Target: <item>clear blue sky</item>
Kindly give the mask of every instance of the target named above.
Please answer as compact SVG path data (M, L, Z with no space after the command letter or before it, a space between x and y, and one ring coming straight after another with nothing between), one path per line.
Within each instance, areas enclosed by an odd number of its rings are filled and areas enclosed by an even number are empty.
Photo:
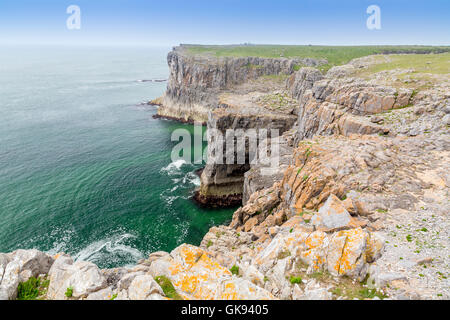
M249 42L253 43L294 44L361 45L380 44L413 44L450 45L450 0L430 0L426 1L404 0L257 0L119 0L0 0L0 43L57 44L131 44L172 46L180 43L229 44ZM367 15L366 8L374 3L381 8L382 30L368 30L366 26ZM78 5L81 9L81 30L67 31L66 21L69 16L65 9L70 5Z

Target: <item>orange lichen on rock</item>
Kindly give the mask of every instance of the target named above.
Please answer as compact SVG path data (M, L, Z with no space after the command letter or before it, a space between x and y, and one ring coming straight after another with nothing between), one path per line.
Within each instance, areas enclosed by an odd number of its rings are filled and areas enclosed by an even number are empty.
M363 253L365 252L367 240L367 234L360 228L355 229L340 231L347 237L343 252L340 261L339 273L343 275L348 273L357 268L360 263L365 263L365 256ZM358 263L358 259L364 260Z
M222 266L216 261L210 258L205 251L195 246L185 244L175 249L171 252L172 260L170 260L169 269L170 273L169 277L176 290L184 297L191 299L205 300L222 299L251 299L268 297L269 293L265 290L257 287L250 281L234 277L228 269Z
M320 246L324 243L324 241L327 236L324 232L318 231L317 231L310 234L305 241L306 246L308 249L312 249L316 248Z

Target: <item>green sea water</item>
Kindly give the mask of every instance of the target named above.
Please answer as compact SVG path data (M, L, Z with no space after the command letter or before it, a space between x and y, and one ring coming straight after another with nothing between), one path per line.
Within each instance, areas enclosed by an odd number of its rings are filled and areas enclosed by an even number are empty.
M167 82L147 82L139 80L168 79L166 56L170 48L28 47L1 47L0 52L0 252L9 252L19 248L36 248L50 253L65 252L80 260L92 261L103 268L130 265L152 252L160 250L169 251L183 243L198 244L211 226L230 221L233 210L207 210L199 208L190 198L200 182L194 171L202 166L180 162L172 163L170 155L175 142L171 142L171 133L178 128L185 128L193 132L192 126L151 118L156 112L155 107L140 104L163 94Z

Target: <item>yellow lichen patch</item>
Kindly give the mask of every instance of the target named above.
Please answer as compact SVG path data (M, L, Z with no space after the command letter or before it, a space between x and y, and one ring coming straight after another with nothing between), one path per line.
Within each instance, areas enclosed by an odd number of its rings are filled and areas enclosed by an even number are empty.
M314 262L313 267L314 270L319 270L322 266L324 264L325 260L322 256L317 255L316 257L315 255L315 260L312 262Z
M309 237L305 240L306 247L309 249L313 249L319 247L323 245L324 241L327 236L324 232L318 231L311 233Z
M231 272L227 269L223 267L217 262L211 259L207 256L203 255L200 259L195 266L195 270L196 269L198 268L206 271L211 275L213 275L217 277L225 275L231 276Z
M185 276L180 276L180 280L174 282L173 285L178 288L187 293L192 294L195 290L199 281L199 276L197 275L183 275ZM201 279L205 281L205 278Z
M207 300L213 299L217 290L217 283L218 279L228 276L231 277L231 272L227 269L221 266L218 262L213 260L206 255L204 251L192 246L184 245L181 247L177 248L173 254L178 261L168 268L172 273L172 283L176 289L196 299Z
M325 261L324 252L324 251L319 248L315 249L314 249L303 251L300 255L301 259L315 270L317 270L321 269Z
M338 261L333 267L334 271L339 274L340 272L340 261Z
M237 300L238 298L238 293L237 293L235 284L232 282L228 282L230 283L225 284L224 289L220 297L221 300Z
M264 290L245 280L241 279L229 279L222 282L219 286L219 290L218 295L215 297L220 300L248 300L252 299L261 300L275 299L272 294Z
M346 237L342 231L335 233L331 238L328 246L326 255L327 261L327 268L330 273L334 275L339 275L340 261L341 257L346 241Z
M367 234L360 228L342 231L341 230L342 235L346 235L346 242L342 254L339 265L339 274L345 274L352 270L356 268L355 262L360 255L360 251L362 251L362 248L366 243Z
M196 263L205 252L199 248L192 246L182 246L180 249L180 256L184 261L185 264L191 267Z
M290 247L294 241L298 240L297 239L291 236L290 236L286 238L285 241L285 246Z
M174 275L175 275L181 272L182 270L183 272L183 268L181 264L175 262L171 265L170 265L168 269L171 274Z

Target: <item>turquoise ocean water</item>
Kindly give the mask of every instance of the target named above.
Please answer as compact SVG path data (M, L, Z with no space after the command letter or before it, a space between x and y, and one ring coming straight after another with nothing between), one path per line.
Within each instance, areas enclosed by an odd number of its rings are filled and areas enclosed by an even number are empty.
M168 251L183 243L198 244L210 227L230 220L233 210L207 210L198 208L189 198L200 182L194 171L200 167L180 162L171 163L170 155L175 142L171 142L171 132L179 127L194 131L192 126L169 121L152 119L156 108L140 104L163 94L167 82L143 82L139 80L168 79L166 56L170 48L26 47L0 47L0 252L7 252L20 248L36 248L50 253L65 252L81 260L91 261L104 268L130 265L154 251L161 250Z

